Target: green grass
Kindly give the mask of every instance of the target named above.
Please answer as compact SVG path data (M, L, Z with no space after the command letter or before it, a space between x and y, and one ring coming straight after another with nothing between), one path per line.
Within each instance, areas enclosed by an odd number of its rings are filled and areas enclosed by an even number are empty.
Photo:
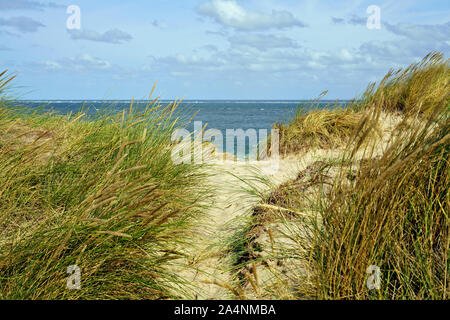
M314 229L316 236L312 241L312 249L313 262L316 272L316 295L322 298L381 299L448 299L449 245L449 196L448 192L449 180L449 150L450 128L448 120L448 109L438 104L434 113L422 127L405 129L409 116L398 126L390 144L381 157L377 157L366 163L360 163L356 169L356 178L349 184L340 179L335 182L331 191L328 205L322 207L320 212L322 223ZM382 286L380 290L369 291L366 286L366 270L369 265L377 265L381 270ZM350 153L348 158L356 161L354 153Z
M450 245L449 195L450 105L450 64L441 54L432 53L421 62L396 72L390 72L377 86L370 84L362 99L354 101L347 109L334 111L315 111L309 114L302 114L284 128L286 140L280 142L288 153L304 151L310 148L332 148L345 145L345 151L336 159L322 159L300 173L298 178L281 186L270 195L258 209L260 218L254 224L261 224L270 217L266 227L270 228L283 223L289 231L285 236L293 242L280 248L269 258L279 262L283 256L290 255L289 272L277 274L279 288L274 291L266 287L267 294L272 298L286 297L279 293L289 291L288 299L449 299ZM394 125L391 132L384 132L387 145L380 150L380 139L374 139L373 131L383 127L383 115L401 119ZM371 264L381 269L381 289L369 290L366 285L368 275L366 271ZM352 118L356 115L360 118L355 123ZM315 123L310 126L304 122ZM287 290L280 290L284 286Z
M402 112L404 116L402 122L396 126L388 144L381 157L370 157L370 151L366 151L371 161L358 164L355 180L349 185L338 179L333 187L330 199L331 204L322 209L323 227L317 229L317 237L313 243L314 265L317 271L316 285L318 297L326 298L421 299L449 299L449 235L450 221L448 216L450 200L448 190L449 186L450 114L450 73L449 62L439 54L430 54L423 61L395 74L393 78L386 77L375 91L366 97L364 108L371 110L364 120L369 122L377 119L381 109L390 112ZM380 290L368 291L365 284L366 268L371 264L379 266L382 273L382 285ZM356 150L360 148L367 135L363 128L356 139L354 149L347 154L349 160L356 160Z
M244 224L228 242L238 280L235 288L230 284L221 284L240 298L252 296L243 291L253 287L256 297L294 299L448 299L450 262L449 182L450 116L449 63L441 54L433 53L406 69L389 72L379 85L371 84L360 99L356 99L346 108L300 112L289 125L276 125L280 130L280 149L283 154L301 154L312 149L342 149L331 159L320 159L301 172L296 179L279 187L256 209L248 224ZM182 247L193 237L186 232L204 208L200 205L209 195L201 166L174 165L171 160L171 134L176 127L185 125L175 103L163 108L155 100L139 112L132 108L117 115L99 115L88 119L82 112L72 115L38 114L24 108L7 105L6 89L13 77L0 73L0 257L0 299L167 299L193 296L192 284L185 283L171 266L183 256ZM381 268L381 290L370 290L366 287L367 269L371 264ZM67 290L67 270L71 264L81 267L81 290ZM277 279L268 287L260 287L265 265ZM385 119L395 118L391 132L383 132ZM248 180L251 195L260 194ZM380 132L388 139L381 145Z
M167 266L180 257L179 246L187 240L186 230L193 218L201 213L202 206L198 203L208 195L203 183L204 176L200 166L174 165L171 159L171 132L180 125L176 102L164 108L155 101L149 103L146 109L135 113L133 106L119 115L98 115L88 120L82 112L66 116L33 113L26 109L7 107L3 100L0 105L0 235L0 299L165 299L191 295L188 285ZM81 290L66 289L67 269L72 264L81 268ZM3 74L3 85L10 79Z
M420 62L411 65L407 68L395 70L390 70L386 76L381 80L378 86L374 83L370 84L360 100L356 101L351 105L352 109L358 110L376 107L380 107L383 111L408 113L409 112L415 113L418 111L422 113L432 112L435 108L435 106L447 102L450 94L449 85L450 72L449 65L449 61L445 59L441 53L435 52L431 52Z
M343 146L357 127L361 118L361 114L349 108L345 109L338 108L332 109L321 109L323 110L313 109L306 113L301 106L298 111L294 120L287 125L277 124L274 126L279 130L280 148L280 152L283 156L294 153L300 153L313 148L320 148L322 149Z
M279 129L280 135L280 152L284 155L303 152L312 148L318 148L325 149L346 146L350 138L362 129L359 126L367 111L378 107L382 112L404 114L410 112L430 113L438 105L447 102L450 94L449 85L450 71L447 60L439 53L434 52L427 55L421 62L413 64L404 69L390 70L377 86L376 83L371 83L361 97L354 100L344 107L339 101L330 104L324 109L318 109L317 99L310 104L306 109L311 111L305 112L304 106L300 106L294 119L286 125L276 123L275 128Z

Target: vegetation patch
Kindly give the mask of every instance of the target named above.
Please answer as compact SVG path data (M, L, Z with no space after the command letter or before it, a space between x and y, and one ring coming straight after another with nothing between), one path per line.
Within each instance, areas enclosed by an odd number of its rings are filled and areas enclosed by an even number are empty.
M450 135L449 62L440 54L434 53L406 69L388 73L378 86L370 85L362 99L356 100L345 109L331 112L320 110L297 118L283 129L281 139L285 152L297 152L307 147L332 148L332 140L345 142L346 146L337 159L324 159L312 164L299 174L297 178L279 187L263 200L263 204L254 208L255 221L253 229L261 230L261 223L272 233L255 239L261 244L266 237L262 252L273 252L268 257L279 262L262 268L271 269L271 275L263 288L271 298L368 299L449 299L449 203L449 163ZM381 287L373 290L367 286L368 267L372 265L380 269ZM316 121L313 134L304 123L315 117L319 119L333 118L337 114L345 115L346 125L341 122ZM374 133L386 127L382 115L401 117L401 121L394 122L391 130L382 132L383 139L374 139ZM357 115L355 122L346 121ZM274 250L274 242L282 243ZM284 268L276 267L283 260Z
M203 186L204 174L200 166L172 164L170 141L172 130L180 125L175 103L165 107L153 100L142 110L135 110L132 103L127 111L117 115L97 115L87 119L83 112L65 116L46 113L37 114L23 108L7 106L5 102L0 103L0 257L0 298L7 299L156 299L177 298L176 292L189 292L187 284L167 267L170 262L184 255L177 248L188 239L186 233L187 227L202 210L201 200L207 196L207 189ZM81 271L81 290L67 290L68 266L77 265ZM0 82L6 84L8 77Z

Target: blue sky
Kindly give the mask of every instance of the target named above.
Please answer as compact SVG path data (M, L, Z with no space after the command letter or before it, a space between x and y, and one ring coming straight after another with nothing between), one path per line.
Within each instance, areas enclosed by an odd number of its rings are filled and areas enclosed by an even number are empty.
M317 97L323 90L328 90L327 99L352 98L361 93L370 81L377 81L391 68L406 66L420 59L430 51L439 50L448 57L450 52L450 2L431 0L340 1L288 0L128 0L69 0L65 1L0 0L0 68L16 73L15 94L26 99L114 99L145 98L157 80L156 94L167 100L182 96L187 99L307 99ZM66 22L70 15L66 11L69 5L78 5L81 13L81 30L68 30ZM370 15L366 10L371 5L379 6L381 15L381 29L370 29L365 25Z

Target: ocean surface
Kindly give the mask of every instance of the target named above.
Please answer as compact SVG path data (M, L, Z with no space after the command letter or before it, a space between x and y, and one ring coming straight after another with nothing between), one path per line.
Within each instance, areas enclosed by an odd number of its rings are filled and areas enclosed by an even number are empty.
M274 123L287 123L293 119L300 105L305 111L311 108L311 100L300 100L296 101L288 100L281 101L265 100L185 100L179 106L186 120L196 115L187 127L190 132L194 132L194 121L201 121L201 128L207 124L207 129L212 129L221 130L223 137L223 146L226 147L226 129L255 129L257 133L261 129L266 129L269 135ZM18 104L27 106L40 112L52 111L63 115L80 111L83 107L88 110L88 115L93 115L99 112L101 113L105 111L116 113L129 109L131 101L119 100L120 101L74 100L67 101L61 100L27 100L25 101L17 101ZM135 101L133 105L134 109L144 109L148 102L146 101ZM332 101L322 101L315 104L314 108L324 108ZM246 139L245 154L249 154L250 143L249 139ZM158 100L158 103L164 105L172 103L173 101ZM237 139L235 139L235 149L231 152L231 150L226 150L230 153L237 154ZM339 103L347 103L343 101Z
M207 124L207 128L212 129L217 129L223 131L226 129L270 129L275 122L287 123L294 117L299 106L303 105L305 109L309 109L311 101L307 100L292 101L292 100L275 101L269 100L187 100L180 103L180 108L185 110L186 117L189 118L197 112L198 112L192 121L202 121L203 125ZM128 110L131 101L119 100L120 101L74 100L67 101L61 100L25 100L18 103L41 110L52 110L58 113L63 114L73 113L78 111L83 107L88 108L91 114L106 109L116 112L120 112L124 109ZM134 108L144 108L147 102L143 101L134 102ZM320 108L325 106L331 101L321 101L318 106ZM165 105L173 101L160 100L159 103Z

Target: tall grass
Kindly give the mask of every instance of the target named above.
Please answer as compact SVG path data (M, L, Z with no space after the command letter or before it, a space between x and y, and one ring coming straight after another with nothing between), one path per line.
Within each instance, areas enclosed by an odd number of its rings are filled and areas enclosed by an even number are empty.
M99 115L87 120L84 113L63 116L25 112L23 108L0 107L0 299L153 299L176 298L186 289L186 284L166 266L183 255L176 248L187 239L186 228L202 208L199 203L207 194L202 182L204 178L200 166L174 165L171 159L171 133L179 125L175 102L164 108L154 100L144 110L136 111L132 102L129 109L118 115ZM77 265L81 270L81 290L69 290L65 284L68 278L67 267ZM3 72L3 83L8 81Z
M406 112L403 121L394 129L387 148L380 157L371 156L370 150L365 150L369 161L361 161L357 168L356 178L350 185L339 178L335 183L330 198L331 204L323 208L321 215L323 223L316 231L317 236L313 241L314 268L317 272L316 285L318 298L437 299L447 299L449 294L449 207L449 152L450 148L449 95L449 71L448 61L443 61L441 55L429 55L421 64L411 66L394 79L381 85L367 100L373 110L363 121L376 120L381 109ZM368 265L377 265L381 270L381 289L369 291L366 285ZM357 161L356 152L368 136L363 128L356 137L354 148L347 156L350 161Z
M407 113L410 112L416 113L419 109L420 112L432 112L438 104L445 103L449 98L450 92L449 83L450 75L449 62L440 52L431 52L420 62L412 64L407 68L395 70L390 70L387 74L380 82L378 86L374 83L368 86L360 101L356 101L352 104L352 108L357 110L372 107L381 103L384 111Z
M354 99L346 105L338 102L328 104L325 109L318 109L317 102L325 92L307 108L310 112L305 112L303 106L299 108L295 118L288 124L276 124L275 127L280 131L280 150L284 155L303 152L312 148L319 148L323 149L341 147L347 145L349 138L353 135L366 111L372 109L381 104L381 110L385 112L406 113L411 112L415 113L418 109L422 113L432 112L435 106L449 99L450 91L449 84L450 72L448 60L444 60L443 54L436 52L431 52L422 61L411 65L407 68L389 71L379 84L373 83L368 86L361 98Z
M296 179L281 186L265 199L265 203L254 210L255 221L252 230L264 228L275 230L274 234L262 235L254 241L260 243L270 238L271 247L254 260L272 261L271 269L278 269L274 274L275 286L265 288L269 297L332 299L448 299L450 292L449 276L450 266L449 174L450 126L450 75L449 62L440 53L430 53L422 62L412 65L404 70L390 71L378 86L370 84L362 99L356 99L345 110L329 111L316 111L298 116L293 122L285 127L286 132L279 138L288 153L315 148L327 149L340 145L346 147L343 152L334 153L334 158L325 158L312 164L300 173ZM367 285L368 269L372 265L379 267L381 272L381 289L369 289ZM396 118L381 138L374 139L373 130L388 127L383 121ZM274 251L273 243L278 244Z
M312 110L306 113L300 108L294 120L286 125L278 124L274 126L279 130L280 148L280 152L284 155L303 152L312 148L322 148L320 149L340 147L344 145L358 125L361 117L360 114L349 108L344 109L336 108L337 109Z

